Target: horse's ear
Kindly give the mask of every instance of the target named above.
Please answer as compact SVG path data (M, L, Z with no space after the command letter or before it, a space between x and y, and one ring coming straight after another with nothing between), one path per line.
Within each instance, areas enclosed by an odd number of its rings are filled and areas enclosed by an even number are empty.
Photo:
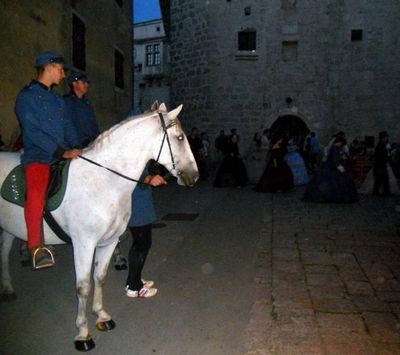
M161 103L158 109L160 113L161 112L167 112L167 108L165 104L166 103Z
M172 111L170 111L168 115L169 115L170 119L173 119L177 117L182 109L183 105L182 104L177 107L177 108Z
M159 105L158 100L155 100L152 105L151 108L151 112L158 111L159 107Z

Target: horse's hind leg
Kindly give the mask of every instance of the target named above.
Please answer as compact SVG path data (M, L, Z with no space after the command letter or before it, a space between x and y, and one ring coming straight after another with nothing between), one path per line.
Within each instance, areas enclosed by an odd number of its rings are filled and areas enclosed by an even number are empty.
M115 323L112 321L111 317L103 308L103 288L104 280L107 274L108 267L113 254L115 248L119 240L114 241L116 242L110 244L110 245L98 247L96 249L95 261L94 280L94 289L93 310L98 316L96 324L97 329L104 331L113 329L115 327Z
M16 299L15 292L11 283L11 278L9 268L9 256L11 249L13 241L15 237L6 231L3 230L1 234L2 238L1 256L2 264L2 292L0 296L0 300L4 302L5 301L10 301Z

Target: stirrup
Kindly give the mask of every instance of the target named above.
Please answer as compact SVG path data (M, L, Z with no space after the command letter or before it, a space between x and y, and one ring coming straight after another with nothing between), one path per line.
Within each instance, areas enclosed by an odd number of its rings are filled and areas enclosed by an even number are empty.
M42 247L37 247L34 251L32 255L32 269L35 270L47 268L54 266L55 263L53 254L52 253L49 248L41 246ZM49 261L39 265L37 265L36 261L36 257L39 251L44 251L50 259Z

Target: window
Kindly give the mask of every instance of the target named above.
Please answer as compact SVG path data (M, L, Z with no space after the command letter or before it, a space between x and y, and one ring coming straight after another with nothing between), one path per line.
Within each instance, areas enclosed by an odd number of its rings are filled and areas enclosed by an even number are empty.
M72 24L72 58L73 66L81 70L86 70L86 60L85 49L86 45L85 40L85 31L86 33L85 23L77 16L73 13Z
M146 45L146 66L157 66L161 64L160 44L153 44L149 45Z
M285 41L283 42L282 43L282 60L286 62L292 62L297 60L297 48L298 44L297 41Z
M256 32L253 30L247 30L239 32L238 33L238 50L241 51L255 51L256 49Z
M115 67L115 85L117 88L124 89L124 57L121 51L115 49L114 53L115 57L114 63Z
M247 16L251 15L251 7L249 6L244 8L244 12L245 16Z
M122 8L123 6L123 0L115 0L119 7Z
M363 30L361 29L354 29L352 30L351 31L351 41L362 41L363 39Z

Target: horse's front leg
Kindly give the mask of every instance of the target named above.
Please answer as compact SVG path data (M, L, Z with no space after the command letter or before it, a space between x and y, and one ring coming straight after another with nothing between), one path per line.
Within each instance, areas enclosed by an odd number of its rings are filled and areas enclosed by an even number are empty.
M16 295L11 282L11 278L9 270L9 256L13 241L15 237L9 233L3 230L1 234L2 238L1 248L2 270L2 291L1 295L0 300L4 302L7 301L11 301L16 299Z
M109 265L111 259L115 248L118 243L118 238L114 242L106 246L98 246L96 249L95 261L94 280L94 289L93 310L98 316L96 324L97 329L103 331L111 330L116 326L110 315L104 310L103 305L103 286Z
M95 347L95 345L89 333L87 314L87 302L90 291L90 277L91 269L95 247L94 245L82 245L78 243L74 244L74 260L76 275L76 285L78 301L78 313L76 321L76 325L79 331L78 335L75 338L75 346L78 351L87 351Z

